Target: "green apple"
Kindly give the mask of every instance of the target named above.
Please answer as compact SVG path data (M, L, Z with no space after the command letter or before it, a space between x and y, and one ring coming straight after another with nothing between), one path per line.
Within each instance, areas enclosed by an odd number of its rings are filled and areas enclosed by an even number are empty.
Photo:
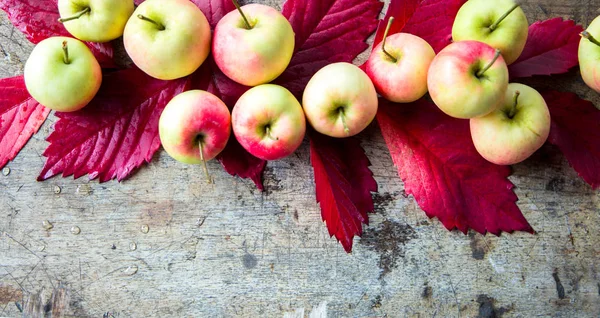
M596 37L600 38L600 16L594 19L588 27L586 31L582 32L582 38L579 44L578 55L581 75L585 83L591 88L600 93L600 43L596 38Z
M453 117L467 119L486 115L499 107L503 102L508 83L508 68L499 51L484 43L476 41L463 41L452 43L440 52L431 63L428 74L428 89L431 97L436 105L445 113Z
M71 34L82 41L97 42L107 42L115 39L123 35L124 28L129 18L134 10L134 4L133 0L58 0L58 7L61 18L59 20Z
M306 117L313 128L319 132L326 135L339 138L352 136L362 132L373 120L378 110L378 98L376 90L370 78L359 68L352 64L342 62L330 64L322 68L312 77L307 85L303 95L303 106Z
M529 24L523 11L514 0L469 0L459 10L453 24L452 31L452 36L454 41L473 40L483 42L495 48L500 49L505 60L508 65L516 61L521 54L527 41Z
M470 128L473 141L477 150L486 160L499 165L510 165L518 163L528 158L544 144L548 137L551 125L551 117L546 103L542 95L532 88L523 84L510 83L507 90L505 101L500 108L483 117L470 120Z
M254 86L271 82L284 72L290 62L294 49L295 43L294 32L289 22L280 12L273 8L262 4L249 4L240 8L235 0L234 4L238 7L237 11L230 12L220 20L215 28L212 48L214 60L223 73L231 79L243 85Z
M31 96L41 104L56 111L67 112L79 110L88 104L99 90L102 80L102 73L100 65L88 47L82 42L76 39L67 37L51 37L42 41L36 45L26 63L24 71L24 76L26 87Z
M238 141L248 152L257 157L266 160L275 160L283 158L293 153L301 144L305 134L306 126L304 114L300 104L291 92L280 86L272 84L263 84L250 89L240 97L232 111L232 125L234 133Z
M180 78L189 75L199 68L206 59L210 51L211 33L210 26L205 16L197 6L188 0L147 0L139 5L125 27L123 38L126 51L136 65L147 74L158 79L169 80Z

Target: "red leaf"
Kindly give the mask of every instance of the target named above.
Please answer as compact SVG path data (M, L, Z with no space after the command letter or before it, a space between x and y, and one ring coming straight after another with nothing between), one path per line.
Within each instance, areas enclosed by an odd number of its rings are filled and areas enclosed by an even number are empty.
M55 125L55 131L46 139L51 143L44 153L47 160L38 180L44 180L61 173L65 177L73 174L76 179L87 173L91 179L98 177L102 183L114 178L123 180L145 161L149 162L160 146L158 131L158 120L163 109L173 96L183 91L188 83L187 78L173 81L162 81L151 78L138 69L134 68L111 73L105 75L102 87L92 102L80 111L72 113L55 113L59 119Z
M555 18L544 21L538 21L530 26L528 38L525 48L519 59L509 66L509 71L511 78L516 78L529 77L535 75L546 75L566 73L570 69L578 65L578 47L580 40L579 34L583 31L582 27L571 20L564 21L562 18Z
M334 62L351 62L369 46L364 42L377 26L377 17L383 4L377 0L287 0L281 13L289 19L296 35L295 52L288 68L275 82L287 88L300 99L307 83L314 74L324 66ZM362 234L362 223L368 224L367 212L373 210L373 204L370 192L377 190L377 185L368 167L370 164L357 140L353 139L332 139L313 132L309 137L311 141L311 161L314 167L317 199L321 206L323 220L326 222L330 235L335 235L347 252L351 252L353 236Z
M0 8L6 12L9 19L17 29L24 33L28 40L35 44L49 37L56 36L71 36L61 23L57 21L60 16L58 11L57 0L0 0ZM115 67L113 59L113 48L111 43L96 43L86 42L102 66L111 68Z
M377 23L376 19L383 5L379 0L287 0L284 5L282 12L289 20L296 34L295 53L288 68L275 82L287 88L299 98L311 77L320 69L326 65L335 62L351 62L362 52L368 48L365 40L375 29Z
M227 146L217 158L221 163L227 172L232 175L236 175L242 178L251 178L259 190L264 190L262 179L263 172L267 162L266 161L255 157L251 155L240 145L236 139L232 137L229 141Z
M7 163L14 158L27 142L39 129L49 114L49 109L41 105L31 98L26 89L23 75L17 77L0 79L0 168L4 167Z
M381 42L389 17L393 16L395 19L389 34L394 34L400 32L410 33L418 36L424 39L432 46L436 53L452 42L452 26L456 15L461 6L467 1L465 0L392 0L390 4L384 20L380 21L375 39L374 46L377 46Z
M310 157L314 170L317 200L320 204L321 208L322 219L326 222L330 236L335 236L340 241L346 252L351 253L353 237L362 235L362 223L368 224L368 212L374 209L371 192L377 192L377 184L369 168L370 164L357 138L335 139L310 131Z
M406 192L413 195L418 203L430 218L437 217L448 230L456 228L465 233L471 228L482 234L489 232L499 235L501 231L509 232L518 231L533 231L516 204L517 196L512 192L513 185L507 178L510 173L510 168L489 163L478 154L471 140L468 121L455 119L445 115L429 102L422 99L412 104L406 105L392 104L382 99L380 103L380 110L377 117L381 130L399 174L405 184Z
M575 94L568 92L547 91L543 93L551 114L552 122L550 134L548 142L559 147L571 165L583 179L595 189L600 188L600 111L591 102L581 99Z

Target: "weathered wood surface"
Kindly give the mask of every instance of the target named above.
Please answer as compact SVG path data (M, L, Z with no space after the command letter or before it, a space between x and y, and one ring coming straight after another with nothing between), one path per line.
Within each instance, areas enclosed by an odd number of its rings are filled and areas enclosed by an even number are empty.
M265 176L267 191L259 193L251 182L230 177L214 162L209 163L217 184L207 185L199 167L184 166L159 153L153 162L123 183L54 178L45 182L34 181L45 160L41 155L55 118L51 117L15 160L9 164L10 174L0 176L0 316L12 317L37 313L83 317L234 317L303 317L366 317L377 316L400 317L510 317L600 317L600 194L582 182L556 150L547 146L526 163L515 166L511 179L516 185L522 211L538 233L534 235L520 233L498 237L447 232L437 220L429 220L411 197L407 197L376 126L361 136L381 190L374 196L377 208L363 238L355 240L354 252L349 256L335 240L328 237L315 200L307 143L289 159L269 163ZM587 25L598 13L600 0L530 0L523 5L531 21L560 15ZM20 74L32 45L0 14L0 77ZM574 91L600 105L600 98L584 86L576 71L568 75L538 80L538 84ZM81 228L79 236L70 232L74 226ZM43 221L51 221L53 228L44 227ZM280 6L279 0L262 2ZM140 230L145 224L150 232Z

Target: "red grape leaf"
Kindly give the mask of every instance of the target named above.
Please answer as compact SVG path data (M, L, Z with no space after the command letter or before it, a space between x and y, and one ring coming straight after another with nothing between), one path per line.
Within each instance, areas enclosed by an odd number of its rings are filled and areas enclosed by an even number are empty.
M290 21L296 36L295 53L287 70L274 82L287 88L296 96L300 98L308 81L321 68L331 63L338 62L351 62L362 52L369 47L365 41L375 30L378 15L384 3L375 0L287 0L283 6L282 13Z
M351 62L369 46L365 41L375 30L378 16L384 3L374 0L324 0L320 1L300 0L287 0L283 7L282 13L290 22L296 35L295 53L287 69L275 82L289 89L300 100L307 83L316 72L326 65L336 62ZM368 224L367 212L374 210L370 191L377 191L377 184L368 168L370 164L357 140L353 139L332 139L313 132L308 136L311 141L311 161L314 167L317 199L320 203L322 218L326 222L330 235L335 235L347 252L351 252L353 236L362 234L362 223Z
M158 134L158 121L162 111L171 98L185 89L189 82L186 78L172 81L163 81L151 78L137 68L133 68L106 74L99 92L89 105L79 111L71 113L55 113L59 119L55 125L55 129L47 139L51 143L44 153L47 160L37 180L41 181L61 173L64 177L72 175L76 178L88 173L91 179L99 177L101 183L115 178L123 180L145 161L149 162L160 146L160 140Z
M523 52L517 61L509 66L510 78L516 78L529 77L535 75L548 75L565 73L570 69L578 65L578 48L580 40L579 34L583 31L582 27L571 20L564 20L560 17L547 20L534 22L529 28L529 33L527 42Z
M57 21L60 16L58 11L57 0L0 0L0 8L6 12L9 19L17 29L18 29L26 36L28 40L35 44L49 37L56 36L71 36L61 23ZM113 59L113 48L111 43L96 43L86 42L96 57L102 67L114 68L116 66Z
M336 139L310 131L310 157L314 170L317 200L320 204L322 213L322 219L326 222L330 236L334 236L340 241L346 252L351 253L354 235L362 236L362 223L368 224L368 217L367 212L375 210L370 192L377 192L377 184L369 167L370 163L358 139L354 138Z
M46 119L50 111L49 109L36 102L29 94L26 89L23 76L0 79L0 168L4 167L7 163L14 158L31 137L31 136L37 132Z
M552 122L550 134L548 142L557 146L563 153L571 165L583 179L595 189L600 188L600 111L591 102L581 99L575 94L568 92L546 91L543 95L548 105L551 114Z
M467 1L465 0L392 0L390 4L384 20L380 21L373 46L377 46L381 42L389 17L393 16L395 20L390 30L390 34L402 32L413 34L425 39L432 46L436 53L452 42L452 26L456 15L461 6Z
M517 197L512 190L514 186L507 178L510 174L510 167L494 165L488 162L478 154L471 140L468 121L455 119L445 115L433 104L423 99L408 105L393 104L381 98L379 111L377 116L380 128L400 176L404 182L406 192L413 195L417 202L430 218L437 217L449 231L456 228L465 233L471 228L482 234L488 232L499 235L501 231L507 232L520 231L534 232L516 204Z

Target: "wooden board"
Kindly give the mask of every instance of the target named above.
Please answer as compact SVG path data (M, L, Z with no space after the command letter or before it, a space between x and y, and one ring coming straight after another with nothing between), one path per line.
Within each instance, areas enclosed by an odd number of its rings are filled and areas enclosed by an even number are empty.
M355 240L355 249L350 256L327 233L316 203L307 143L288 159L269 163L265 175L266 192L258 192L251 182L228 176L215 161L208 164L217 182L208 186L200 168L178 164L161 151L150 164L123 183L54 178L44 182L34 181L44 162L45 139L56 119L52 116L9 166L10 174L0 176L0 316L149 317L368 317L534 317L600 317L600 195L579 179L556 149L545 147L528 162L515 166L511 180L516 184L520 207L538 235L520 233L498 237L446 231L438 221L428 219L411 197L407 197L377 127L372 127L361 137L379 185L379 193L374 195L376 210L363 238ZM598 13L600 0L528 0L523 5L530 21L559 16L587 25ZM0 78L20 74L32 46L1 13L0 18ZM534 80L540 85L574 91L600 105L598 96L584 86L576 70L566 75ZM280 7L280 1L257 1ZM72 234L73 226L81 229L78 235Z

